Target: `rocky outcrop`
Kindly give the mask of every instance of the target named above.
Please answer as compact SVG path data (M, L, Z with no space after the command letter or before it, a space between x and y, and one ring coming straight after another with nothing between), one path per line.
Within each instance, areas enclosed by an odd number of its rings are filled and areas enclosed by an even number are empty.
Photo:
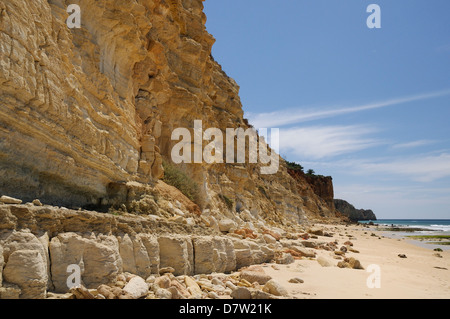
M46 297L46 293L48 280L47 273L47 264L42 255L36 250L16 250L8 256L8 261L3 271L4 281L15 284L21 288L21 298L26 299L41 299Z
M300 258L315 259L319 250L327 250L344 257L347 252L357 252L351 248L352 243L348 241L338 251L336 243L322 238L334 236L329 230L317 226L308 228L300 225L284 230L268 225L261 219L255 221L251 237L235 232L223 232L202 222L200 215L195 218L196 224L192 226L167 220L155 215L135 216L125 213L118 215L48 206L36 206L30 203L0 205L0 274L3 280L0 286L0 299L15 298L31 298L124 299L153 298L164 299L238 297L246 295L253 299L263 298L268 299L285 295L257 265L269 262L280 264L289 264ZM74 267L79 269L79 285L73 288L69 285ZM244 294L235 291L239 286L247 289ZM249 223L243 221L235 225L240 228Z
M216 273L230 273L242 267L269 261L275 256L275 252L283 246L277 242L268 244L263 238L263 230L272 229L260 219L261 229L254 228L256 239L249 239L231 232L221 232L203 223L201 217L197 216L193 226L164 219L156 215L138 216L124 213L117 215L47 206L36 206L30 203L20 205L8 204L0 205L0 278L4 287L10 287L2 290L0 297L9 295L18 290L20 298L45 298L48 291L66 294L69 290L67 282L69 266L76 265L80 267L81 284L88 289L93 289L103 285L111 285L119 275L125 272L145 278L154 275L159 276L161 269L170 269L175 276ZM241 221L237 226L241 227L245 222Z
M344 200L339 199L335 199L334 201L336 209L342 214L345 216L347 216L350 220L354 221L375 220L377 219L376 216L372 210L358 209L357 209L352 205L346 201Z
M64 292L68 289L66 281L68 276L67 270L69 265L80 265L84 285L88 287L96 287L101 284L110 282L123 270L123 260L121 257L117 238L113 236L99 235L81 236L83 235L72 233L63 233L51 239L49 246L51 266L52 281L57 292Z

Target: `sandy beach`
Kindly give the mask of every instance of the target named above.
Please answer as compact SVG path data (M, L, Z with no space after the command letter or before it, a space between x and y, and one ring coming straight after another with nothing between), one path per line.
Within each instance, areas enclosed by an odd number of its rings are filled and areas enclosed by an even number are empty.
M353 244L353 248L360 253L348 252L344 256L359 259L364 269L337 268L336 264L341 260L334 259L333 251L319 250L313 250L318 254L315 259L304 258L287 265L264 264L265 272L283 285L294 298L319 299L445 299L450 298L450 249L439 252L433 251L434 247L426 248L413 244L408 239L388 238L382 231L378 231L359 225L342 226L328 225L319 225L329 232L334 233L333 237L329 238L319 236L316 240L323 241L338 241L338 248L349 239ZM374 283L375 271L369 272L371 264L379 266L379 287L369 288L367 282ZM321 256L333 265L329 267L323 267L316 260ZM289 283L292 278L301 278L304 283ZM404 254L407 258L400 258L398 254Z

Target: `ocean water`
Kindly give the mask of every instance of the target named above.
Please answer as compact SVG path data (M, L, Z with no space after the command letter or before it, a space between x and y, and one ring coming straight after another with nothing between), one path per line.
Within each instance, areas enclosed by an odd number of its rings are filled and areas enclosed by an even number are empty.
M450 219L381 219L372 222L381 226L390 226L406 228L419 228L424 230L408 232L402 231L392 231L384 232L384 235L391 238L402 238L413 244L429 249L434 249L439 248L443 250L450 250L450 245L437 244L438 240L432 239L426 240L414 239L409 236L418 235L450 235ZM362 223L369 223L369 221L359 222ZM448 242L448 240L444 240L444 242Z
M380 225L399 227L419 228L426 229L432 231L446 232L450 232L450 219L382 219L378 220L372 222ZM359 223L368 223L371 221L362 221Z

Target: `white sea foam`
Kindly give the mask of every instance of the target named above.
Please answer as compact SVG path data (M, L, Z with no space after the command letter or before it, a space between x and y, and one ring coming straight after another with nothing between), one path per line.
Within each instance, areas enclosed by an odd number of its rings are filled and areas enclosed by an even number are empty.
M435 225L433 224L429 226L431 229L435 230L446 231L444 232L450 231L450 225ZM424 228L426 228L425 225Z
M380 225L384 227L388 227L411 228L418 228L426 230L433 231L450 232L450 225L448 224L427 224L426 222L422 224L420 221L416 220L412 220L410 221L404 221L404 223L400 223L396 221L392 221L395 223L390 223L385 221L381 221Z

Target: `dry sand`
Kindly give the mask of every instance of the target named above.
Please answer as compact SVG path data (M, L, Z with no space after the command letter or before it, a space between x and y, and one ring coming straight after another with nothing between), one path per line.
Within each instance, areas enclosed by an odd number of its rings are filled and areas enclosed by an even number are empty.
M317 240L329 242L337 239L340 248L345 241L349 240L354 244L353 248L359 251L359 253L347 252L345 256L358 258L365 270L337 268L338 260L333 258L334 252L323 250L315 250L318 256L323 256L333 263L333 267L322 267L316 259L311 260L304 258L288 265L280 265L270 264L264 266L265 272L283 285L294 298L342 299L435 299L450 298L450 249L439 253L443 258L435 256L436 252L431 248L426 248L415 245L404 239L381 237L384 233L356 225L348 226L320 225L335 235L331 238L319 236ZM369 265L378 265L380 270L380 288L369 288L367 284L369 276L374 277L374 272L368 272ZM290 279L296 277L301 278L305 283L289 283ZM400 258L398 254L405 254L407 258ZM349 239L348 234L355 237ZM371 236L374 232L378 237Z

